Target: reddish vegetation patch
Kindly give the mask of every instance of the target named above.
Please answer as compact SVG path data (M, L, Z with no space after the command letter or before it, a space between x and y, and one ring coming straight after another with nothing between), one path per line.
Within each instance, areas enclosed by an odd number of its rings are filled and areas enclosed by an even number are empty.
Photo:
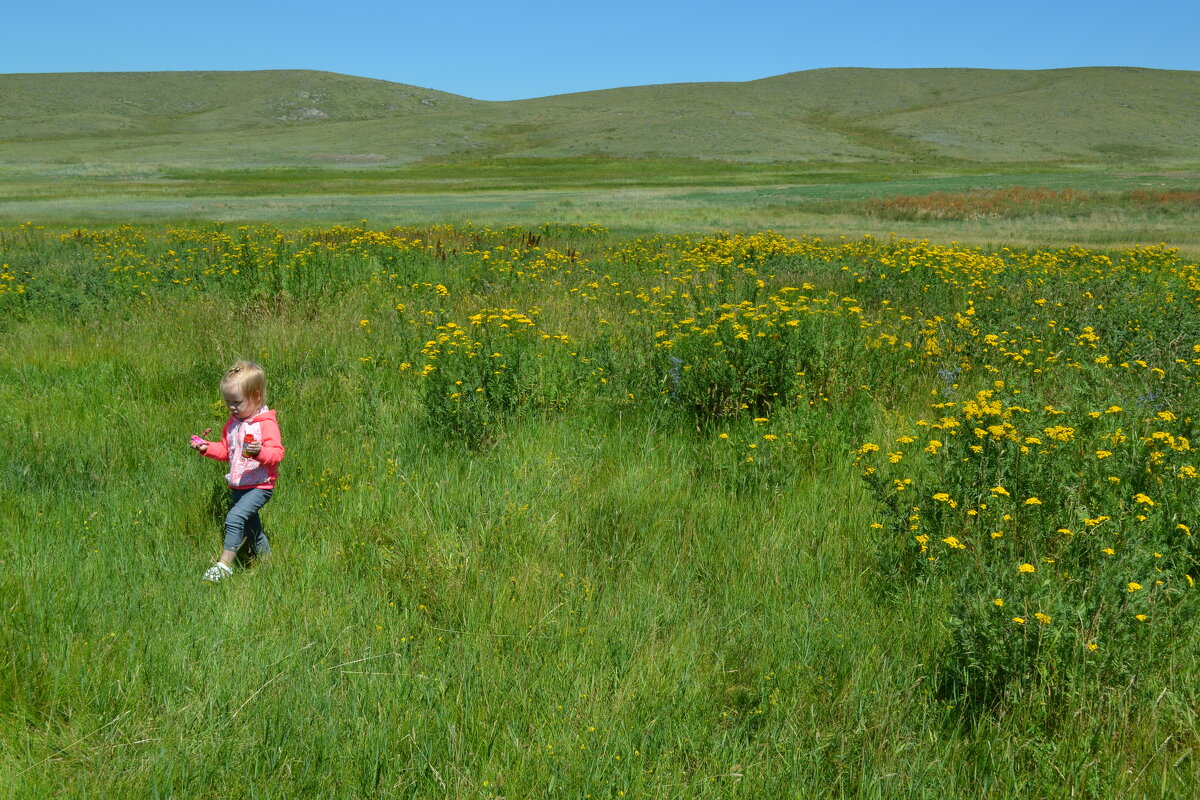
M1131 202L1138 205L1157 206L1171 206L1182 205L1194 207L1200 204L1200 191L1158 191L1134 190L1128 193L1128 197Z
M963 193L936 192L920 196L898 196L869 199L863 202L868 214L890 219L941 219L952 220L1019 217L1041 213L1074 215L1112 208L1170 213L1194 210L1200 205L1200 191L1162 191L1134 190L1122 193L1087 192L1071 188L1057 191L1043 188L1008 187L1000 189L978 189Z

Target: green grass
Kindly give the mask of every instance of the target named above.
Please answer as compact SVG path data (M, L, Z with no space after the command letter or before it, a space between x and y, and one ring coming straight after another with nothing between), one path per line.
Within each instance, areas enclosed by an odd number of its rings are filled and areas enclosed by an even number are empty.
M849 654L880 660L879 633L848 624L864 601L843 592L856 581L847 532L865 526L867 509L845 468L812 477L768 505L748 504L696 477L684 430L635 416L620 423L599 411L516 427L483 457L442 446L379 373L330 373L358 360L338 330L384 311L353 298L312 318L286 313L274 318L187 305L98 319L82 332L45 322L11 335L4 368L6 396L30 380L58 395L52 424L28 408L16 412L24 455L10 463L9 490L19 489L7 530L53 530L40 547L20 548L3 565L10 602L5 684L7 788L16 792L146 794L153 788L176 795L453 795L699 792L721 797L739 786L749 794L782 784L818 791L829 771L810 752L831 747L828 759L867 763L883 757L871 743L920 732L855 732L861 699L839 698L848 680L863 683L863 699L901 693L920 706L921 694ZM290 455L267 515L276 561L214 588L197 580L217 542L211 503L220 469L181 446L189 431L214 422L208 364L236 327L267 355ZM770 767L752 715L778 684L789 692L786 727L769 736ZM860 508L828 529L830 510ZM99 448L119 436L110 458ZM158 419L129 431L129 420Z
M887 516L864 486L853 452L865 438L887 445L939 400L964 397L1002 375L1032 409L1054 401L1082 431L1087 411L1142 379L1093 365L1092 356L1128 349L1171 372L1161 386L1181 436L1195 420L1194 377L1170 356L1198 342L1192 268L1165 255L1111 255L1124 268L1099 282L1089 256L1072 256L1028 283L1018 255L980 291L921 270L892 275L875 244L832 258L774 253L763 236L723 253L725 239L627 242L610 234L558 225L534 229L437 228L394 232L431 244L404 248L368 230L131 229L64 236L30 227L0 231L0 259L17 278L0 278L0 418L8 435L0 525L10 546L0 558L0 790L9 796L340 797L1178 797L1194 784L1196 752L1195 613L1154 619L1172 646L1104 644L1134 676L1041 662L983 710L938 692L951 668L951 578L909 579L881 557L889 532L869 527ZM288 452L276 494L264 512L274 558L213 586L198 580L221 544L222 468L187 449L187 435L225 421L216 385L222 368L241 355L262 361ZM683 317L716 318L722 301L764 303L782 287L806 285L817 309L784 357L805 365L780 400L765 399L752 334L735 378L690 346ZM435 340L452 321L486 340L516 377L456 436L444 425L460 407L448 398L480 363ZM468 317L498 307L534 315L536 331L475 330ZM1029 331L1028 365L982 347L983 333ZM1194 489L1155 488L1159 507L1194 525ZM1084 324L1094 325L1106 349L1095 351L1075 339ZM1059 331L1029 321L1049 296ZM887 331L915 340L917 351L878 346ZM722 399L767 402L769 422ZM1131 548L1140 536L1130 512L1119 519ZM656 347L659 324L678 340L672 351ZM1068 454L1061 479L1073 488L1077 466ZM959 387L942 373L969 364ZM947 357L917 357L934 340ZM895 469L920 459L920 442Z
M1193 73L1116 70L1021 72L820 70L747 83L653 87L491 104L409 87L317 73L1 77L15 112L0 133L0 409L8 455L0 473L6 553L0 560L0 792L7 796L384 797L1177 797L1195 783L1195 627L1168 612L1103 650L1135 673L1060 660L1005 663L1022 676L988 705L945 689L961 658L953 628L974 585L969 571L902 580L877 524L888 515L862 483L852 452L864 439L890 443L952 388L943 376L972 362L971 391L992 381L984 363L1039 400L1082 412L1110 394L1136 414L1148 391L1093 365L1026 381L1018 364L978 349L984 333L1029 336L1028 350L1077 353L1079 329L1094 324L1114 356L1147 358L1171 371L1181 437L1196 411L1167 349L1195 341L1194 293L1176 262L1075 282L1070 269L1026 282L1018 269L984 293L885 265L888 245L826 260L734 248L731 262L761 269L765 290L806 283L861 304L876 328L949 348L943 360L870 346L857 318L812 322L785 357L808 359L769 422L791 449L773 457L754 412L727 414L739 401L767 406L776 371L751 358L732 374L715 361L684 376L629 298L654 286L669 295L697 284L662 233L769 230L853 241L864 233L999 247L1167 243L1200 254L1197 210L1133 202L1133 190L1198 190ZM214 587L198 581L220 544L221 468L186 449L187 435L223 422L215 384L221 369L239 355L263 361L289 453L265 516L276 557ZM484 381L478 361L449 362L432 380L414 378L437 326L487 308L537 309L539 331L571 334L570 348L529 338L515 351L497 337L515 376L460 415L453 368ZM1018 186L1087 194L1080 204L1005 207L994 216L941 219L880 213L888 197L967 196ZM349 246L362 231L299 231L362 221L437 246L393 253L389 238ZM1055 513L1083 504L1085 468L1063 456ZM1193 524L1194 496L1151 487L1160 512ZM732 271L721 301L765 300L748 277ZM1048 296L1061 329L1044 332L1030 301ZM717 236L690 257L719 264L724 240ZM706 313L676 295L668 321ZM934 492L913 452L897 465ZM887 328L886 303L921 312ZM1059 631L1071 626L1070 604L1052 610ZM280 120L313 106L326 120ZM134 222L148 228L70 234ZM950 519L938 533L972 539ZM961 474L932 472L987 494ZM569 227L599 221L611 235ZM954 249L947 264L977 257Z
M902 236L994 246L1120 246L1165 242L1193 253L1200 252L1200 212L1193 208L1148 207L1127 201L1130 191L1196 191L1200 173L1133 170L1055 169L1030 164L1019 170L909 168L904 170L865 165L758 164L744 165L697 160L562 159L495 159L482 161L354 170L302 169L172 171L166 176L112 174L88 178L8 174L9 197L0 203L0 222L15 224L31 220L62 227L176 220L247 222L269 220L284 224L356 223L365 217L378 224L428 225L451 219L500 226L511 224L540 225L546 218L578 223L598 222L627 234L679 231L774 229L789 234ZM1011 209L967 219L894 218L872 211L870 200L938 192L960 194L1017 186L1089 193L1093 200L1074 208Z
M38 222L63 227L177 220L322 224L370 219L380 224L427 225L447 220L536 225L547 219L601 224L625 234L773 229L792 234L902 236L994 246L1117 246L1162 242L1198 252L1197 212L1139 208L1107 200L1067 215L1054 209L962 220L892 219L870 212L871 198L1017 186L1118 194L1138 189L1196 190L1200 150L1193 99L1200 73L1114 68L1037 71L821 69L742 83L706 83L637 87L507 102L483 102L411 86L310 71L29 75L0 75L11 113L0 125L0 223Z

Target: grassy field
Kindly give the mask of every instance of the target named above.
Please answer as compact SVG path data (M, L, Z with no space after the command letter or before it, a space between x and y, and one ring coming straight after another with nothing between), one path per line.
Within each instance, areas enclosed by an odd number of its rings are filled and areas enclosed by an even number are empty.
M430 225L452 220L501 227L510 223L536 227L548 218L581 225L598 222L623 235L681 232L776 230L790 235L905 237L988 246L1056 247L1073 245L1117 247L1164 243L1200 255L1200 171L1048 169L1043 165L1026 165L1025 170L996 172L980 167L958 169L786 163L743 165L695 160L533 159L423 165L367 171L301 169L176 171L165 175L36 176L10 171L4 179L8 197L0 202L0 222L13 225L32 220L55 227L172 221L299 224L354 224L365 218L377 225Z
M1191 790L1197 776L1197 569L1196 369L1200 367L1200 155L1192 73L1102 69L1034 72L820 70L741 84L685 84L490 104L410 86L311 72L0 77L8 110L0 125L0 414L6 434L0 524L11 544L0 560L0 795L92 797L796 797L1175 798ZM288 453L265 517L275 556L215 586L199 581L220 546L224 469L187 449L187 436L225 421L216 382L239 357L263 362Z
M904 237L996 247L1125 246L1164 243L1200 254L1200 206L1188 192L1200 192L1200 126L1194 101L1200 73L1116 68L1081 68L1062 71L821 69L746 82L646 86L506 102L486 102L407 85L311 71L0 75L6 110L0 120L0 224L36 223L58 227L182 221L308 225L355 224L365 218L382 227L463 223L536 226L548 219L583 225L596 222L621 235L773 230L792 235ZM979 202L980 193L1017 189L1074 193L1070 201ZM1186 193L1148 201L1146 193Z
M1196 778L1196 465L1200 268L1170 248L998 250L888 240L787 238L776 234L626 237L597 226L274 227L176 223L69 231L23 225L0 230L0 397L9 454L0 477L8 547L0 562L5 623L0 629L0 788L9 796L368 797L1180 797ZM214 586L199 581L219 546L223 469L186 448L188 435L224 422L216 381L235 357L261 360L289 453L265 516L275 557ZM1074 203L1073 195L971 194L920 205L946 215L1005 203L1016 226L1029 203Z

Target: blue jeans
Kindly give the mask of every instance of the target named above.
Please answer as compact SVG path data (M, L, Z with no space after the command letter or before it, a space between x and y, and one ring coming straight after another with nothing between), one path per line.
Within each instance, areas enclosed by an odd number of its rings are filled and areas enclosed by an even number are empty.
M264 556L270 552L270 545L264 532L258 511L271 499L273 489L231 489L233 503L225 519L225 528L224 549L236 551L249 539L249 553Z

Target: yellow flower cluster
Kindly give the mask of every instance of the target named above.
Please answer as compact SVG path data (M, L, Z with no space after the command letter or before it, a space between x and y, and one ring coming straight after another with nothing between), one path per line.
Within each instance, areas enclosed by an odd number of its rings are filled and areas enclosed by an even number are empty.
M894 516L893 530L918 531L911 551L961 595L960 612L976 632L992 630L986 616L972 617L966 595L977 593L994 610L1016 602L1029 613L1007 619L1022 625L1031 617L1049 625L1051 617L1089 620L1074 632L1089 653L1124 635L1120 626L1165 615L1195 583L1194 565L1200 552L1188 541L1200 504L1200 466L1190 445L1200 414L1195 398L1200 387L1200 342L1186 338L1200 312L1200 270L1166 247L1142 248L1109 255L1085 250L979 252L897 242L877 272L857 268L863 287L895 278L898 268L922 274L921 292L942 297L943 302L867 316L887 329L875 339L878 348L897 348L909 342L913 368L937 368L926 389L933 398L926 413L894 423L894 438L855 452L864 477ZM914 506L901 500L915 491L933 502ZM888 298L912 297L913 284Z

